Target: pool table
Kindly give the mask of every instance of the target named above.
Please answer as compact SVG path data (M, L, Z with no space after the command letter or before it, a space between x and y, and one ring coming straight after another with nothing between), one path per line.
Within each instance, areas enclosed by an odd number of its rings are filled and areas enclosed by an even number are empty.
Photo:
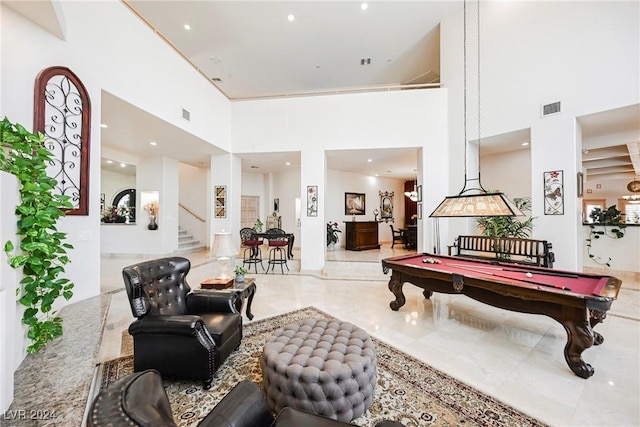
M424 254L388 258L381 261L385 275L392 269L392 274L388 286L396 299L390 303L391 310L397 310L405 304L406 300L402 290L404 283L408 282L424 289L423 294L428 300L434 292L453 294L463 294L486 304L517 312L547 315L562 324L567 332L567 343L564 350L565 360L572 371L578 376L586 379L593 375L594 369L581 358L582 352L594 344L601 344L604 338L592 328L603 320L612 303L617 297L622 282L616 277L572 272L505 262L495 262L462 257Z

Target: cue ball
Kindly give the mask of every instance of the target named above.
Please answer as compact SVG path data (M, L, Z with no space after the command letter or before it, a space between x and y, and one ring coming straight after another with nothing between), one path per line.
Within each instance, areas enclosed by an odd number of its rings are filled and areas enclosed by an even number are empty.
M527 277L531 278L533 276L532 273L528 272L524 275Z

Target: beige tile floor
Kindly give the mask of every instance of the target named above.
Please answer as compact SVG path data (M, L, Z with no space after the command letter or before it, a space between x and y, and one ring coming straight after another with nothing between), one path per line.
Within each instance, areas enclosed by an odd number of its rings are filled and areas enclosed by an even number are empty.
M595 328L605 337L604 345L589 348L582 357L596 369L595 375L587 380L575 376L566 365L563 355L566 333L560 324L545 316L516 313L485 305L464 296L435 294L430 301L423 298L421 289L408 284L403 288L408 302L397 313L389 309L389 302L394 299L387 287L388 278L381 273L380 259L406 253L401 247L391 248L386 243L380 251L352 252L338 249L328 253L325 271L320 276L295 273L299 250L289 267L294 271L288 274L252 274L258 286L252 309L256 320L312 305L338 318L355 323L376 337L528 414L554 426L640 426L640 274L608 271L624 280L623 288L604 322ZM114 291L107 319L99 359L108 360L119 356L121 335L132 319L121 277L121 268L144 258L103 258L102 271L102 292ZM188 277L192 287L211 274L213 267L205 253L187 254L194 266Z

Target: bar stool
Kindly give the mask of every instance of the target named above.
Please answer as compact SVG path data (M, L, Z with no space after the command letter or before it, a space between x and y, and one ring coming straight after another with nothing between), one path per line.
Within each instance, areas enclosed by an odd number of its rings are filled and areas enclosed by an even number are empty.
M273 272L275 269L275 265L280 265L282 274L284 274L283 264L289 272L287 261L287 256L286 249L288 246L288 239L285 232L282 230L277 228L273 228L266 231L268 241L269 251L269 257L267 271L268 272L270 267Z
M247 264L249 265L248 270L250 270L251 265L254 264L254 269L257 275L257 265L260 264L264 272L264 266L262 263L261 246L263 241L258 238L254 229L250 228L243 228L240 230L241 246L244 249L243 254L243 267Z

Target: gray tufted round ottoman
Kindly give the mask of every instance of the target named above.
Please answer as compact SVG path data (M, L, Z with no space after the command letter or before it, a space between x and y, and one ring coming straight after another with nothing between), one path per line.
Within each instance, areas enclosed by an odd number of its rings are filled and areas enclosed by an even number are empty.
M339 322L322 319L307 319L299 323L286 325L275 332L266 342L262 358L263 382L269 406L276 413L286 406L304 410L342 421L350 421L360 416L371 406L374 395L376 380L376 360L374 343L365 331L347 322Z

